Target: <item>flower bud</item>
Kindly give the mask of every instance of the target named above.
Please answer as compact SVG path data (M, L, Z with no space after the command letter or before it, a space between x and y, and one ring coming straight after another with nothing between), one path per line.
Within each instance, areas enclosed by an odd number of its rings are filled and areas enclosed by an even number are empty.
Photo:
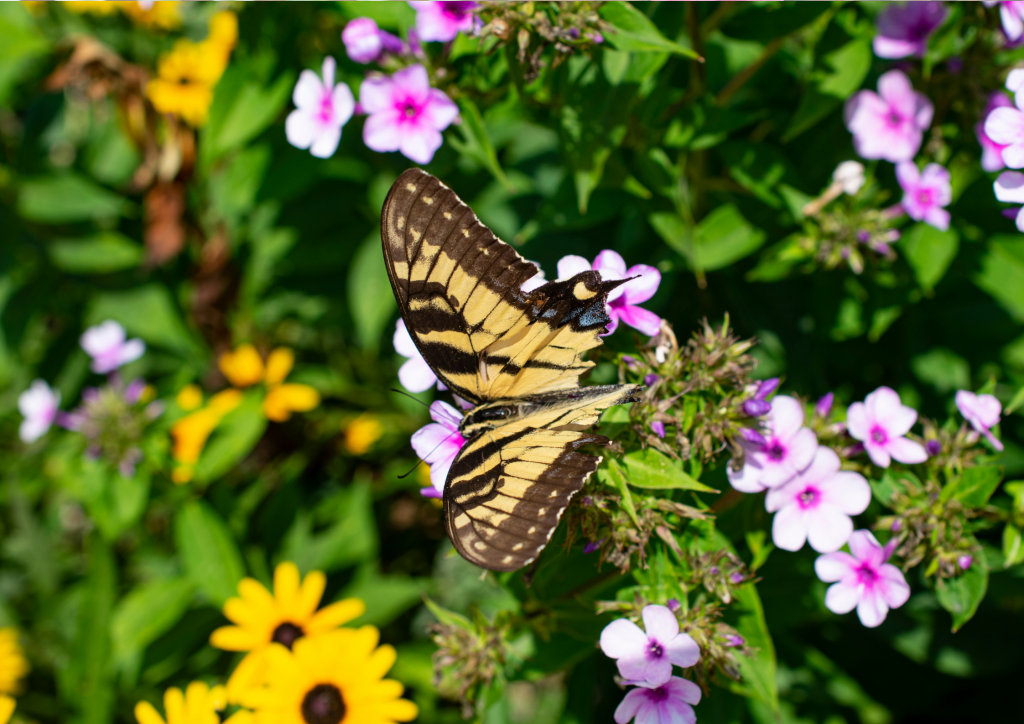
M778 378L771 378L761 382L755 395L755 399L760 400L764 400L778 388L780 382Z
M621 359L628 369L635 370L638 366L638 362L634 357L627 355L623 355Z
M653 432L660 438L664 439L666 435L666 431L664 423L656 420L651 423L650 426Z
M763 445L766 443L766 439L754 429L744 427L740 429L740 435L746 442Z
M744 402L743 405L743 410L748 416L755 417L760 417L771 411L771 405L766 401L758 399L752 399Z
M818 400L815 406L815 414L822 418L827 418L833 405L834 395L832 392L828 392Z
M648 386L652 386L657 383L660 379L659 375L652 373L644 376L644 384Z
M841 162L835 170L833 174L833 181L841 185L843 192L849 195L854 195L859 191L865 182L865 170L863 165L855 160Z
M968 554L960 556L957 560L957 564L962 571L967 571L971 566L973 561L973 557Z
M730 648L743 646L745 644L745 640L740 636L736 634L727 634L724 638L726 647L730 647Z
M673 598L667 601L666 605L672 613L676 613L681 607L680 602Z
M598 550L604 542L606 538L603 538L596 541L590 541L586 543L583 550L584 554L589 554L594 552Z
M926 452L930 457L934 457L940 453L942 449L941 443L937 440L933 440L926 441L925 448Z
M346 25L341 35L348 56L355 62L362 64L370 63L379 57L383 49L383 44L380 31L375 21L367 17L360 17L352 20Z

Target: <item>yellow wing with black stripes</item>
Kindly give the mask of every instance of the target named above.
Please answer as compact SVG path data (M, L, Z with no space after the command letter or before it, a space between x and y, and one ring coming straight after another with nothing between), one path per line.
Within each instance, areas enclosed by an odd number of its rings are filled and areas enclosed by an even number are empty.
M382 209L382 241L390 280L405 323L422 355L445 385L464 398L474 403L577 388L579 375L594 365L581 355L600 344L599 334L609 320L605 311L606 295L622 281L602 281L598 272L584 272L566 281L549 283L527 294L520 289L523 283L538 272L535 265L523 259L512 247L497 238L453 191L428 173L412 168L401 175L391 189Z

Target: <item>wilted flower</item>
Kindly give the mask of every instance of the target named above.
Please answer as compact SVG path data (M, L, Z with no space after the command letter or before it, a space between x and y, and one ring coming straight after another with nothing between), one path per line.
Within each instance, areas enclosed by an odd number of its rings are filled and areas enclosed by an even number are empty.
M994 183L994 191L998 202L1024 204L1024 174L1016 171L1005 171L999 175ZM1024 205L1014 212L1015 220L1018 229L1024 231Z
M921 1L887 5L876 17L877 32L873 41L875 55L881 58L894 59L910 56L923 57L927 49L928 39L943 23L948 13L943 1Z
M985 123L990 114L997 108L1009 108L1014 105L1003 92L995 92L990 95L982 120L975 127L975 132L982 149L981 165L984 170L990 172L998 171L1005 167L1001 152L1008 146L996 142L989 137L985 131Z
M631 279L609 293L606 310L611 318L606 334L614 333L620 321L649 336L657 335L661 325L660 317L638 306L652 297L660 286L661 274L656 268L642 264L635 265L627 269L624 259L614 250L603 250L595 259L592 265L583 257L571 255L562 258L557 264L558 278L564 280L591 269L600 272L602 280Z
M426 391L437 383L439 389L445 389L420 353L410 335L403 319L399 319L396 326L396 330L393 337L393 344L395 351L400 355L409 359L399 369L398 375L401 383L408 391L415 393Z
M355 108L354 96L348 86L342 82L335 85L336 60L329 56L324 59L322 66L322 79L310 70L302 70L293 92L293 101L296 107L287 117L285 125L286 136L289 143L297 148L310 150L311 155L320 158L327 158L334 154L340 141L343 127L351 117Z
M925 222L934 227L944 231L948 229L950 218L949 212L944 209L952 200L951 184L949 171L938 164L929 164L920 172L913 161L903 161L896 165L896 175L904 194L900 205L912 219Z
M439 497L443 492L450 468L465 442L459 432L459 428L463 415L450 405L442 401L434 401L430 407L430 414L434 422L425 426L413 434L411 442L415 451L422 461L429 464L433 489L428 488L422 492L430 497Z
M368 115L363 130L364 141L370 149L380 152L399 151L412 161L422 164L430 162L443 141L441 131L448 127L458 115L458 107L440 90L431 88L426 68L419 63L396 72L393 76L373 76L363 81L360 88L360 105Z
M850 405L847 414L848 431L853 438L861 441L872 461L880 467L888 468L892 458L906 464L923 463L929 456L920 444L904 437L917 420L917 412L909 407L902 405L899 396L894 390L883 386L868 395L863 403L858 402Z
M459 32L470 32L474 26L474 16L473 11L477 6L477 2L467 1L441 1L439 2L408 2L416 11L416 30L420 40L446 42L454 39Z
M728 478L734 488L743 492L751 493L786 483L811 463L818 445L814 432L804 426L804 411L802 405L792 397L780 395L771 401L771 410L766 421L767 431L764 444L756 445L745 441L741 443L745 451L745 465L738 472L730 465L727 469Z
M971 425L976 430L984 435L996 450L1003 451L1004 445L991 433L991 428L999 423L1002 411L1001 404L997 398L989 394L978 395L969 391L961 390L956 393L955 400L958 410Z
M91 367L92 371L101 374L111 372L128 363L141 357L145 350L145 343L138 339L127 340L124 328L117 322L110 320L89 328L81 335L80 342L81 346L92 359Z
M615 710L614 717L616 724L625 724L635 718L637 724L694 724L697 719L692 707L698 704L701 698L701 689L696 683L680 677L671 677L666 683L656 686L642 682L634 682L637 688L630 690Z
M699 646L687 633L680 633L678 619L667 607L660 605L647 605L641 613L646 631L627 619L617 619L603 629L600 639L601 650L611 658L616 659L619 673L630 682L645 682L652 686L660 686L670 680L673 666L688 667L696 664L700 656Z
M854 528L850 516L864 512L871 500L871 489L864 477L858 473L840 470L841 464L838 456L832 449L819 446L810 465L788 483L768 491L765 504L767 512L775 512L772 529L773 542L780 548L791 551L799 550L808 539L813 550L823 553L837 551L848 539Z
M827 590L825 604L833 612L839 614L847 613L855 608L863 625L869 627L876 627L883 622L889 609L901 607L909 599L910 591L903 574L896 566L886 563L891 554L889 547L883 548L868 530L858 530L853 533L848 541L851 553L841 552L828 553L818 557L815 563L815 572L822 581L835 583Z
M868 90L860 91L848 100L845 109L846 126L854 135L854 146L861 156L868 159L884 159L895 163L913 158L920 146L923 132L932 124L933 104L921 93L915 92L907 76L899 70L892 70L882 75L878 82L878 93Z
M44 380L36 379L27 390L21 393L18 399L18 409L25 418L19 428L19 436L23 442L30 443L35 441L48 431L56 417L61 397L60 392L52 389Z

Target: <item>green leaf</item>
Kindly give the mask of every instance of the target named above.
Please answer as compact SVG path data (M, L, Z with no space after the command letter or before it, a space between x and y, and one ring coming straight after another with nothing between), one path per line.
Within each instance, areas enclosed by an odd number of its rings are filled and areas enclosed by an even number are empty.
M26 180L21 184L17 205L19 214L27 220L47 224L61 224L101 219L115 218L124 213L130 208L130 204L119 195L78 174L68 172L63 174Z
M369 483L356 483L339 494L340 499L338 509L331 514L334 522L322 532L314 533L312 517L307 513L300 513L288 531L283 542L280 555L281 560L291 560L305 573L314 570L330 571L371 560L378 549L377 531L375 525Z
M938 347L924 354L916 356L910 360L911 369L919 379L931 385L941 394L945 394L954 390L970 388L970 368L967 361L950 350Z
M12 90L39 57L45 55L50 48L50 44L36 26L23 3L0 3L0 47L0 106L6 106Z
M356 626L367 625L382 626L390 623L407 610L422 601L430 583L429 579L419 579L397 575L381 575L374 565L370 564L361 568L351 583L345 589L340 598L358 598L366 603L366 612L349 625Z
M777 667L775 649L767 624L759 596L753 583L749 583L734 590L735 603L734 608L740 614L735 627L752 651L752 656L738 656L741 679L739 683L730 682L729 688L737 693L758 699L774 711L778 711L779 703L776 676Z
M267 143L245 148L209 176L209 192L210 202L215 218L227 220L234 227L239 224L239 219L251 212L271 159L271 150Z
M205 502L193 500L185 502L175 516L174 529L176 545L188 578L212 605L221 607L227 599L237 595L237 583L246 575L241 555L228 527L216 512Z
M917 223L903 235L899 243L900 249L912 268L921 287L927 291L931 291L943 277L957 254L959 247L959 234L953 227L943 232L926 223Z
M763 245L766 235L763 231L756 229L745 220L735 205L728 204L716 208L697 225L690 244L685 223L678 215L668 212L654 213L648 218L656 232L675 250L688 261L695 271L711 271L725 267L751 254Z
M204 158L208 161L221 157L229 151L243 146L257 136L275 120L284 107L295 84L294 72L288 71L281 74L273 84L268 86L256 79L246 79L240 83L222 80L217 87L217 94L229 93L233 96L227 104L214 103L208 125L203 129L201 143ZM234 65L228 72L232 72Z
M874 498L884 505L891 507L896 495L906 493L906 487L902 481L907 480L916 485L920 484L918 479L912 473L888 468L883 474L881 481L869 480Z
M787 143L815 125L831 113L837 110L848 97L861 86L870 68L873 56L870 41L864 38L857 38L822 57L825 63L832 71L819 71L815 73L813 82L802 95L800 102L782 138L783 143Z
M139 654L150 644L172 628L180 619L188 608L194 591L193 583L183 578L153 580L135 587L119 602L111 621L111 631L114 660L123 665Z
M263 392L259 390L251 390L246 392L240 405L229 413L218 426L203 451L194 471L194 481L201 483L209 483L218 479L235 467L249 454L262 437L267 425L267 420L262 411Z
M111 648L110 623L116 595L117 577L116 561L109 545L98 536L93 536L87 548L88 571L84 596L81 605L73 652L69 663L75 672L70 678L77 681L77 701L81 708L81 723L86 724L106 724L111 721L114 702L114 670L110 656Z
M465 96L459 99L460 114L462 122L459 126L459 130L464 140L459 151L475 158L482 165L510 192L516 193L515 187L511 184L500 165L496 151L479 110L472 100Z
M137 335L149 343L184 354L201 354L202 348L185 326L177 307L166 287L160 284L151 284L123 291L102 293L95 297L86 315L87 324L94 325L109 319L116 321L123 325L129 335Z
M1004 528L1002 540L1002 549L1004 560L1004 568L1008 568L1014 565L1024 562L1024 537L1020 528L1008 522Z
M667 39L661 34L653 22L644 14L628 2L615 1L602 4L599 10L601 17L614 28L613 32L606 33L605 38L609 45L620 51L639 52L664 52L673 53L696 59L700 57L696 52L689 48Z
M989 572L982 557L977 556L973 565L966 572L954 578L939 579L936 584L936 593L939 603L953 616L952 632L956 632L974 616L987 591Z
M940 501L944 502L951 499L956 499L969 508L979 508L985 506L1003 478L1003 468L999 466L983 466L966 469L960 477L944 487L940 494Z
M1019 322L1024 322L1024 238L998 235L992 238L988 253L982 260L982 272L975 277L975 283L994 298Z
M397 307L385 266L382 260L379 237L375 234L369 237L357 251L350 268L348 282L348 294L349 308L356 330L359 343L364 350L377 350L384 330L393 317Z
M1023 406L1024 406L1024 387L1022 387L1014 396L1010 402L1006 407L1004 411L1005 416L1014 412Z
M124 236L115 232L103 232L93 236L76 239L66 239L53 241L47 247L50 257L56 267L66 272L77 274L104 274L134 268L142 261L145 253L143 247Z
M620 495L622 508L626 511L633 523L639 528L640 525L632 496L626 481L626 475L616 460L610 458L607 468L602 467L597 470L598 479L603 483L615 488Z
M720 492L701 483L682 470L676 463L653 447L628 453L623 459L628 473L628 484L634 487L649 489L676 489L715 493Z
M874 310L870 327L868 333L868 340L873 343L878 341L880 338L901 315L903 310L901 306L895 305Z
M412 7L402 2L382 2L368 3L363 1L349 0L342 0L339 4L348 18L368 17L374 20L380 28L397 31L404 31L415 24L416 14Z

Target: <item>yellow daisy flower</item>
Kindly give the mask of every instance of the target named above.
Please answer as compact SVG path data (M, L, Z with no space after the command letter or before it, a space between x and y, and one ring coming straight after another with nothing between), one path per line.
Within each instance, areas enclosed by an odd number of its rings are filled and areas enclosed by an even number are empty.
M404 688L399 682L382 678L394 663L396 656L394 648L387 645L377 648L380 633L372 625L356 629L341 629L315 637L298 640L291 650L275 645L266 653L267 667L267 686L250 690L245 697L244 704L253 709L255 724L386 724L412 721L419 711L413 702L400 698Z
M261 356L252 344L245 344L232 351L226 352L219 357L218 364L221 371L232 385L242 388L254 385L263 380L265 373L265 367Z
M277 348L270 353L265 364L253 345L245 344L230 352L224 353L218 360L219 367L227 379L237 387L245 387L264 382L268 389L262 405L265 416L272 421L281 422L289 419L293 412L304 412L319 406L320 396L316 389L306 385L283 382L294 365L294 353L288 348Z
M0 724L7 724L13 714L17 702L11 697L3 695L0 695Z
M297 565L286 561L275 568L273 595L255 579L245 578L237 585L240 597L229 599L224 606L224 615L236 625L221 627L214 631L210 640L214 647L230 651L244 651L250 653L237 667L228 684L229 700L237 701L242 692L261 681L264 667L263 656L275 642L289 648L300 639L329 632L363 614L366 605L358 599L346 599L317 610L327 582L323 572L313 571L301 581Z
M181 24L180 2L160 0L160 1L150 3L146 6L138 2L123 2L119 3L123 12L134 22L147 27L169 30L178 28Z
M205 124L213 97L213 88L221 77L226 66L227 58L220 46L206 42L196 43L183 39L177 42L171 52L161 58L158 63L158 77L150 81L146 88L146 94L158 112L178 115L194 128Z
M170 432L174 442L172 453L174 459L179 464L172 473L173 481L180 484L191 480L194 468L210 435L227 414L239 406L242 400L242 393L235 389L228 389L212 396L207 406L182 417L172 425ZM195 399L184 399L187 405ZM185 391L179 394L179 404Z
M17 631L12 627L0 629L0 693L5 695L14 694L19 691L20 681L29 671L29 665L19 644Z
M137 704L134 711L138 724L221 724L220 714L227 705L226 691L224 685L211 688L203 682L194 682L189 685L184 693L178 688L169 688L164 694L164 707L166 715L166 721L149 702L142 701ZM225 720L223 724L249 724L253 721L251 712L240 710Z
M229 52L236 45L238 37L238 22L236 14L230 11L222 11L215 14L210 21L209 28L208 41L221 47L225 52Z

